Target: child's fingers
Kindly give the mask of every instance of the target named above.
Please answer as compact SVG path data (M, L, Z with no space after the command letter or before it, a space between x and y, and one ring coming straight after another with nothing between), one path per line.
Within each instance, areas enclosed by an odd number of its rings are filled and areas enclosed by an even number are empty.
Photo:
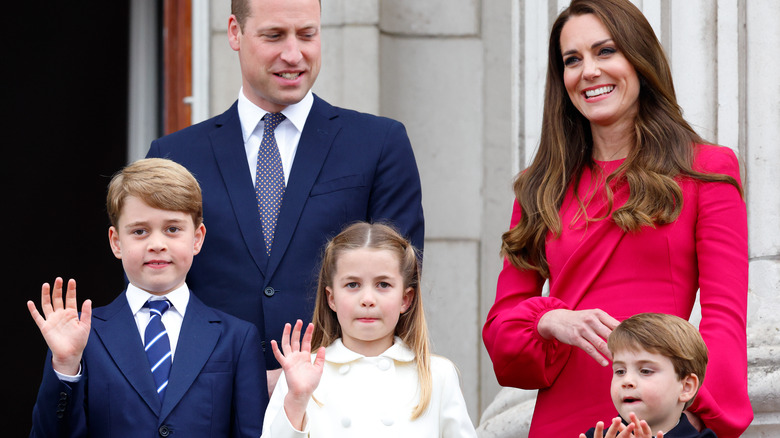
M88 299L83 302L82 306L80 322L86 325L88 329L91 325L91 321L92 305L91 300Z
M73 279L69 279L67 286L67 290L65 298L65 308L73 309L77 309L76 285L76 281Z
M297 352L300 351L300 345L302 322L299 318L295 324L292 334L291 341L291 347L293 352Z
M284 354L286 355L290 353L290 337L291 325L288 323L286 323L283 330L281 349Z
M277 361L278 362L282 365L283 365L285 358L281 351L280 351L276 341L275 340L271 340L271 345L273 354Z
M321 372L324 367L325 359L325 347L319 347L317 351L315 359L313 363L316 369L317 369Z
M652 433L651 429L648 424L645 420L641 420L638 426L637 427L637 431L641 431L644 437L645 436L652 438Z
M47 318L49 314L53 311L51 305L50 285L48 283L44 283L41 288L41 303L43 315Z
M615 438L621 430L622 423L620 417L616 417L614 418L613 418L609 427L607 431L606 438Z
M304 334L302 343L301 350L307 353L311 353L311 342L313 335L314 327L313 323L309 323Z
M617 437L618 438L628 438L633 436L633 432L635 429L636 425L633 423L629 423L628 426L623 427L621 432L620 433ZM621 425L622 427L622 422Z
M33 301L28 301L27 304L28 309L34 321L39 328L40 329L45 322L44 318L38 311Z
M51 299L52 309L56 311L56 310L63 309L62 289L62 285L63 281L61 277L57 277L54 282L53 291Z

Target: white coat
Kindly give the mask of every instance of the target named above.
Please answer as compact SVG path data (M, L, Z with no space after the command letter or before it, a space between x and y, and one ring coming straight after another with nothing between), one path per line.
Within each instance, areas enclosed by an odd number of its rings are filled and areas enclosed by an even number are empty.
M468 415L455 367L448 359L438 356L431 357L432 393L429 408L414 421L409 420L413 409L419 402L418 379L414 354L397 336L392 347L376 357L366 357L347 349L339 339L326 348L324 371L320 383L307 407L304 430L299 432L290 424L282 405L288 389L284 374L280 377L265 414L262 438L292 438L309 437L314 438L383 437L424 438L443 437L476 437L475 429Z

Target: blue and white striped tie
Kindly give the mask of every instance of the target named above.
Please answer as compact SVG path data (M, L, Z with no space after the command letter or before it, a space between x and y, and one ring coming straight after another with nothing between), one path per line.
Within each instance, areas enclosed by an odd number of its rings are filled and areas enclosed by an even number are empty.
M171 306L168 300L150 300L143 306L150 309L150 320L146 328L144 337L145 349L160 399L162 401L167 385L172 362L172 356L169 339L164 325L161 320L162 316Z

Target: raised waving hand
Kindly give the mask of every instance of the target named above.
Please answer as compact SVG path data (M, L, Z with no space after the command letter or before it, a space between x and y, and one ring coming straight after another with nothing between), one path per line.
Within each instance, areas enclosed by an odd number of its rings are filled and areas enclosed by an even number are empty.
M282 367L288 387L288 392L285 397L284 406L286 414L291 424L299 430L303 430L306 408L313 393L319 384L323 371L325 359L325 347L320 347L317 352L313 363L311 357L311 341L314 328L313 323L308 325L301 341L301 330L303 323L298 319L291 333L291 326L288 322L283 329L281 352L275 340L271 341L272 349L275 357Z
M91 300L85 300L82 305L81 316L78 312L76 292L76 283L73 278L68 281L66 294L64 298L62 293L63 279L57 276L52 289L48 283L43 284L41 290L41 308L43 315L38 311L33 301L27 301L27 307L32 317L42 334L52 354L52 365L55 371L68 375L75 375L79 372L80 362L89 337L91 322L92 305Z

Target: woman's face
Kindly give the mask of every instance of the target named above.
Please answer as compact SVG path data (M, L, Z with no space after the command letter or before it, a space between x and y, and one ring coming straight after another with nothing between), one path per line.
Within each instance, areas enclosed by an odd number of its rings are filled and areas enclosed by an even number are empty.
M638 109L638 99L640 87L638 76L634 68L618 49L610 34L599 18L592 14L571 16L562 29L560 39L561 54L564 66L563 79L566 90L574 106L595 126L605 127L618 125L623 126L633 125L633 121Z

